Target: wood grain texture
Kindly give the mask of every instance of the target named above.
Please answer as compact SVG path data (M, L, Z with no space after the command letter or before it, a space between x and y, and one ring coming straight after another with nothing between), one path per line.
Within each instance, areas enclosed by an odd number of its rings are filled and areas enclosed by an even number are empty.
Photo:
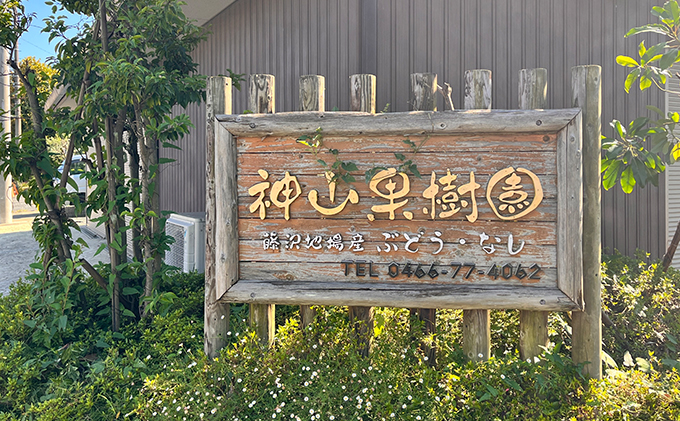
M434 112L424 111L373 114L350 112L323 113L319 112L304 112L265 114L223 115L216 117L229 132L238 137L297 137L314 133L317 128L322 127L325 136L405 136L411 136L433 134L454 135L458 134L463 135L491 133L500 134L510 133L514 134L525 133L535 134L554 133L560 130L573 119L579 111L575 109L563 110L497 110L491 111L479 110Z
M263 74L252 74L249 79L249 108L253 113L260 114L275 113L275 78L273 75Z
M502 153L533 152L554 152L556 147L556 137L557 129L553 132L547 132L539 134L524 133L484 134L458 134L452 135L442 134L425 136L421 135L393 135L393 137L379 136L361 136L353 137L332 135L334 134L324 131L324 143L340 151L348 151L355 147L357 142L361 142L364 151L371 153L412 153L411 148L402 141L408 139L421 146L418 153L423 155L440 153L443 148L453 148L468 153L492 150ZM302 153L309 153L308 148L301 144L294 145L298 137L260 136L256 137L238 137L238 153L290 153L291 150Z
M325 80L324 76L316 75L304 75L300 77L299 98L301 111L317 111L321 112L325 111Z
M601 68L597 66L577 66L572 69L572 105L580 107L583 111L583 241L582 245L583 259L583 296L585 309L572 313L573 342L572 351L573 360L578 363L589 362L583 370L591 377L597 379L602 377L601 353L602 348L601 293L601 193L600 182L601 127L602 91Z
M527 288L519 289L508 287L482 286L478 287L459 285L454 286L424 285L416 289L408 285L349 283L330 283L283 281L263 281L242 279L230 289L229 293L221 297L224 302L232 302L323 305L345 305L349 302L356 306L381 306L415 308L430 306L437 308L468 309L502 309L521 308L548 311L570 311L576 308L572 301L557 288Z
M486 361L490 356L491 343L490 330L490 315L488 309L467 309L463 311L463 325L462 329L463 341L463 351L467 359L471 361Z
M259 342L264 346L270 347L273 345L275 336L275 324L272 322L275 318L275 304L270 304L250 303L249 325L253 327L257 335Z
M538 273L539 281L525 278L521 280L513 276L507 280L500 276L496 278L486 274L494 263L501 267L508 262L502 260L482 262L475 267L468 279L463 278L472 267L466 266L460 268L455 279L453 276L455 269L449 261L435 261L426 259L396 260L400 274L395 279L388 275L390 262L373 262L370 267L371 258L355 258L348 268L348 275L345 277L345 265L339 261L288 262L244 261L240 263L241 267L242 279L256 279L264 281L295 281L318 282L322 284L327 281L339 284L350 284L356 282L371 284L390 283L401 285L411 285L414 289L426 285L463 285L513 287L519 289L531 287L543 287L548 288L555 287L557 269L553 267L542 266ZM403 273L407 262L411 263L411 270L416 271L418 263L422 264L421 268L424 272L428 272L431 264L436 263L435 269L440 273L443 269L447 270L447 274L440 274L436 278L431 278L425 273L419 278L415 275L408 276ZM362 266L363 274L359 276L356 273L356 262L364 262ZM378 276L369 276L369 269L373 274ZM344 305L353 305L347 301ZM528 268L523 263L523 269ZM513 267L517 269L516 262Z
M224 77L209 77L207 81L206 100L206 218L205 232L206 236L204 318L204 352L210 358L215 358L226 343L224 339L229 326L230 307L228 303L219 302L215 269L216 256L215 251L216 208L215 185L215 131L217 123L215 119L215 114L231 113L231 79Z
M549 341L547 319L548 321L548 312L538 312L534 311L520 310L520 319L519 323L520 337L519 345L520 351L520 355L523 360L532 359L543 352L544 348L548 346ZM519 109L544 109L547 105L547 70L540 68L538 69L524 69L520 70L518 87L519 91Z
M215 229L215 291L216 297L220 297L239 279L238 256L238 197L236 157L236 151L235 142L232 136L222 125L217 125L216 132L215 176L216 180L215 193L216 208Z
M325 77L316 75L300 76L300 97L301 111L319 111L323 112L325 109ZM309 306L300 306L300 317L301 327L304 329L312 323L316 315L316 311ZM268 168L282 168L288 166L286 164Z
M250 75L250 106L252 112L267 114L275 112L275 79L273 75L260 74ZM249 323L256 331L259 339L261 343L271 346L274 340L275 324L275 307L270 304L250 304L250 318ZM234 203L229 203L228 205L231 212L238 211ZM237 165L235 162L233 170L233 176L237 177ZM238 242L237 240L236 257L236 262L238 266ZM230 254L229 259L234 258Z
M359 352L362 357L368 357L370 353L371 345L374 332L374 323L373 308L365 306L348 306L348 314L350 322L353 328L354 335L358 345Z
M582 250L583 228L583 193L581 115L578 115L561 133L558 137L558 188L557 231L558 235L557 252L557 259L560 264L558 274L558 287L581 308L583 304L582 282L583 276L583 254Z
M375 75L369 74L356 74L350 76L350 111L363 112L372 114L376 112L376 79Z
M429 73L416 73L411 75L411 102L412 110L437 111L437 100L436 96L438 91L437 75ZM436 311L433 305L426 308L410 308L411 315L417 317L420 325L423 329L425 334L434 334L436 330ZM421 346L428 358L428 365L433 366L436 362L436 348L421 341ZM413 331L413 324L411 328Z
M375 113L376 109L376 76L369 74L357 74L350 76L350 110L360 112ZM353 325L354 334L359 346L359 352L361 356L368 357L370 353L371 343L374 331L373 307L366 307L348 306L348 313L350 321ZM363 2L366 4L370 2Z
M532 110L547 108L547 69L541 68L536 69L524 69L520 70L518 87L519 93L519 109Z
M463 351L468 360L473 361L483 361L488 359L491 351L490 328L490 311L487 309L464 309L463 314ZM465 94L464 105L466 109L474 109L491 110L491 72L488 70L473 70L465 72ZM537 120L534 124L538 124Z
M464 101L465 109L491 110L492 103L491 94L492 84L491 71L479 69L477 70L469 70L465 72L465 97Z
M414 73L410 75L411 91L411 109L415 111L437 111L437 100L436 96L438 87L436 74L428 73Z

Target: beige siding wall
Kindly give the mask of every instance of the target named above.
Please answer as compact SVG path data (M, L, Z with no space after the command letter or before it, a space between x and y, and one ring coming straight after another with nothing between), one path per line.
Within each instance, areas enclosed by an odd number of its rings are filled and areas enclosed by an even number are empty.
M633 55L640 38L624 39L623 35L631 27L654 21L649 11L653 5L663 4L662 0L334 0L238 0L209 22L213 35L193 53L204 75L225 74L227 67L238 73L271 73L277 76L276 111L298 110L298 76L305 74L326 75L326 109L348 110L349 75L356 73L376 73L378 81L377 101L379 110L389 103L389 111L409 110L409 74L415 72L433 72L452 86L455 106L463 107L463 74L466 69L485 68L493 71L493 108L517 108L517 74L521 68L544 67L548 69L550 81L548 91L550 108L570 107L571 66L596 63L603 67L603 130L610 134L608 123L615 116L624 122L646 112L643 105L650 104L663 108L664 97L656 91L626 95L622 88L626 72L614 63L617 54ZM666 241L665 184L662 180L660 189L650 187L625 196L618 187L603 194L603 239L605 247L631 255L638 246L658 257L662 254ZM181 142L182 152L168 150L163 153L178 160L163 171L164 207L178 212L203 211L205 192L204 112L202 106L187 110L197 128ZM245 85L241 92L234 91L234 113L240 113L247 107Z

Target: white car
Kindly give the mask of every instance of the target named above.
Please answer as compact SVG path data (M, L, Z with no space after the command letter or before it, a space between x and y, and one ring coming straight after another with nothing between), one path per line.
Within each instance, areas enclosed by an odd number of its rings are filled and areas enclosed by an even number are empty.
M77 190L68 182L66 186L68 192L77 192L81 201L84 202L86 198L87 186L87 179L84 175L88 168L86 163L81 156L73 156L71 161L70 170L70 176L75 182L77 186ZM57 170L61 173L63 172L65 163L62 163Z

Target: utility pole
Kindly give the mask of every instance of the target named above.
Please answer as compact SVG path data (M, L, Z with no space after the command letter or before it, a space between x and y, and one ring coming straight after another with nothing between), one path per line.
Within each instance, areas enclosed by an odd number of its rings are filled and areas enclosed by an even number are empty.
M10 57L8 51L4 48L0 48L0 118L3 137L6 133L7 137L4 141L11 142L11 116L10 85L11 82L8 61ZM11 175L4 177L0 174L0 178L2 178L2 190L0 193L0 223L12 223L12 180Z

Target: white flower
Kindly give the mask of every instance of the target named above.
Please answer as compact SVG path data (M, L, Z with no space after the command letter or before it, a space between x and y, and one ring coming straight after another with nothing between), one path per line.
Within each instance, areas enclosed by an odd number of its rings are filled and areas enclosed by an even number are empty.
M147 355L146 360L147 360L151 359L151 355Z
M217 410L217 408L213 408L211 411L211 414L215 414Z
M345 401L347 401L349 399L348 396L344 396L343 399Z
M355 378L356 377L356 373L352 373L352 377Z
M396 414L393 412L390 414L391 419L392 418L394 418Z
M178 406L176 409L177 413L178 412L181 410L181 406Z
M485 356L481 353L479 353L478 355L478 359L479 357L480 359L484 357Z
M404 409L406 409L407 405L405 404L403 404L402 407Z
M272 418L276 418L276 413L273 413L272 416Z
M412 400L412 396L410 395L408 395L407 398L408 400Z
M502 378L500 379L505 379L505 377L502 373L500 377Z

